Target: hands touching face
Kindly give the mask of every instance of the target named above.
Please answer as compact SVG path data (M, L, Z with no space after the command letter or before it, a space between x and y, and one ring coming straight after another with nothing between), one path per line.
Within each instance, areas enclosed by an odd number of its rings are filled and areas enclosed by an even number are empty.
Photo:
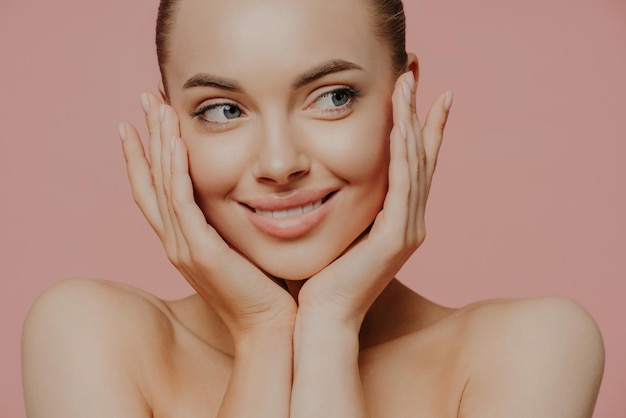
M388 174L389 185L383 208L378 214L369 232L361 237L340 257L306 283L299 292L300 311L307 311L316 316L321 310L333 319L352 324L358 329L367 311L374 301L425 238L425 208L449 110L452 102L452 93L448 91L437 99L429 111L424 128L421 128L416 112L416 83L413 74L409 72L398 78L392 98L394 126L390 135L390 160Z
M184 141L180 137L179 120L175 110L152 95L143 95L142 101L150 134L150 161L145 157L141 140L135 128L128 124L120 124L124 153L134 198L146 218L161 239L169 259L203 298L215 308L236 337L238 333L262 327L284 327L294 323L296 305L292 297L273 281L250 260L231 247L206 220L205 215L195 201L188 163L189 155ZM315 315L322 311L335 319L359 324L371 304L425 238L424 214L426 202L452 97L449 91L434 102L422 130L415 112L415 80L410 72L397 79L392 99L393 111L393 128L390 135L390 159L388 175L388 189L382 209L378 214L369 232L361 237L343 254L314 276L303 286L299 296L300 311Z
M174 110L153 96L146 94L141 96L149 132L150 161L146 160L142 143L137 130L129 124L120 124L120 133L123 140L123 149L134 199L163 244L169 259L184 277L196 290L219 314L231 331L235 339L243 333L261 328L276 327L290 327L295 311L295 303L289 295L248 260L232 249L206 221L204 215L194 200L192 183L189 174L187 149L180 137L178 118Z

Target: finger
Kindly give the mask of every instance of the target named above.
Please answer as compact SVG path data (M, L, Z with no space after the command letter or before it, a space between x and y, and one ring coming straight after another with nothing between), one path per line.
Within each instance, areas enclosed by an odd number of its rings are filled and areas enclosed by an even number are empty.
M120 123L119 127L122 140L122 146L133 197L143 214L157 234L161 236L163 231L163 227L154 189L150 169L150 165L145 156L144 148L137 130L132 125L125 123Z
M424 183L426 160L424 147L420 124L416 111L416 93L417 85L412 73L408 73L407 82L411 90L411 96L409 122L410 127L408 136L409 144L414 145L410 148L409 157L411 172L412 187L409 202L409 216L407 230L407 241L414 243L417 239L416 232L418 232L423 223L424 189Z
M415 113L415 96L416 84L412 73L408 72L400 76L396 84L396 90L402 93L393 97L394 112L394 119L403 123L407 128L406 148L407 150L406 158L408 170L409 189L405 199L405 205L407 206L406 215L402 218L404 222L402 226L405 241L413 240L418 214L420 186L419 188L420 175L419 175L421 164L420 159L423 158L423 150L421 134Z
M172 207L188 250L188 258L183 268L189 268L193 273L187 275L190 283L200 294L214 305L232 311L233 306L240 306L246 299L253 295L261 300L274 295L276 283L269 279L255 266L240 253L233 250L207 221L204 214L194 199L192 180L189 173L188 150L183 140L179 137L175 137L171 160L171 179ZM253 306L253 310L258 308Z
M150 136L149 145L151 165L151 174L157 202L163 226L162 240L167 254L171 261L176 262L176 244L174 232L172 225L166 196L164 190L163 181L162 158L163 153L161 135L161 117L160 106L162 104L158 98L152 94L144 93L142 96L142 104L146 113L146 121Z
M442 141L445 126L452 99L452 93L449 91L435 101L426 119L426 123L421 131L423 140L423 156L420 160L422 164L419 181L420 193L417 209L416 226L416 243L419 245L425 237L425 210L439 151Z
M179 119L174 109L167 105L161 103L161 123L160 127L161 145L161 163L163 190L166 200L168 214L176 243L176 247L178 255L178 261L188 259L188 245L180 229L180 225L173 208L172 199L172 174L171 169L172 155L172 151L175 139L180 137Z
M408 214L408 198L411 186L410 181L410 172L408 158L408 142L407 138L409 126L406 122L408 119L407 104L403 82L400 77L397 82L392 96L393 120L394 126L390 135L390 160L388 176L388 191L383 206L382 215L392 220L395 219L405 219Z
M435 169L439 152L442 142L444 129L446 125L450 108L452 104L453 95L452 91L447 91L434 102L427 116L423 131L424 143L427 159L427 164L428 178L431 178Z
M174 137L180 137L179 121L175 111L170 107L161 103L160 108L161 119L159 128L160 134L160 144L161 156L160 160L164 192L169 204L169 198L171 194L171 150Z
M200 254L217 254L216 251L222 251L229 248L217 233L207 222L204 214L194 199L193 186L189 173L188 158L188 152L184 142L176 136L172 150L171 165L171 194L172 208L182 235L188 246L191 257L196 250Z
M142 104L144 107L147 127L149 132L149 150L151 165L151 172L156 194L159 201L159 207L162 208L162 188L161 151L160 120L160 108L161 104L155 96L151 94L145 93L142 96Z
M145 115L146 125L148 129L149 135L148 147L150 159L152 163L154 158L153 152L157 151L154 146L154 141L159 137L160 131L160 121L159 110L161 102L156 96L150 93L141 93L141 102Z

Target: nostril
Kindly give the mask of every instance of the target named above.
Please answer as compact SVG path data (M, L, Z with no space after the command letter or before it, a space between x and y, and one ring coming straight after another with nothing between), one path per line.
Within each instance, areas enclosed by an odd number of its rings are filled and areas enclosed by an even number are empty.
M300 178L306 174L307 172L307 170L300 170L290 174L289 173L288 180L292 181Z
M259 182L271 184L275 184L279 183L278 181L270 177L266 177L260 176L262 177L258 177L257 179Z
M276 152L272 153L261 153L254 163L252 169L252 173L257 181L268 184L277 185L286 184L298 180L306 175L310 169L310 163L308 158L304 155L281 153Z

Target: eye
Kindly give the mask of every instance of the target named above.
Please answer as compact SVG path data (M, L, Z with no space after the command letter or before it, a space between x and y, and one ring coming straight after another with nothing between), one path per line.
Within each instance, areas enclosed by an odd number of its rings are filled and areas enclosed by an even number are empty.
M307 110L311 112L315 117L326 120L338 120L350 115L356 102L360 95L360 90L355 87L345 85L324 91L308 106Z
M352 100L356 94L354 90L349 88L341 88L323 94L315 101L316 107L324 109L329 109L340 108L350 104Z
M235 105L226 103L216 104L210 105L201 109L196 114L208 122L212 122L221 123L230 121L237 118L241 117L243 113L240 108Z
M190 113L191 118L198 118L203 124L208 125L213 129L217 129L230 126L230 124L245 116L245 115L239 106L231 102L219 102L217 103L211 103L201 107L197 110Z

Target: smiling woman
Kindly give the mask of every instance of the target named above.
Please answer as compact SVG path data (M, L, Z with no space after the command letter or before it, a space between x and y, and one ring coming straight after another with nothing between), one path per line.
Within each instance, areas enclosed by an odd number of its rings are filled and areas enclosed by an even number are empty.
M425 239L425 208L453 93L443 93L432 106L422 127L416 114L417 56L405 53L402 2L388 0L242 0L230 1L162 1L157 26L157 47L162 79L158 93L140 96L149 132L148 159L136 128L125 122L119 128L134 199L162 242L169 258L197 293L179 301L164 301L137 289L106 282L75 280L55 285L33 306L24 328L24 383L29 417L99 417L393 417L416 416L449 417L591 417L603 370L603 344L595 323L579 305L562 298L485 301L454 310L435 304L399 283L394 276Z

